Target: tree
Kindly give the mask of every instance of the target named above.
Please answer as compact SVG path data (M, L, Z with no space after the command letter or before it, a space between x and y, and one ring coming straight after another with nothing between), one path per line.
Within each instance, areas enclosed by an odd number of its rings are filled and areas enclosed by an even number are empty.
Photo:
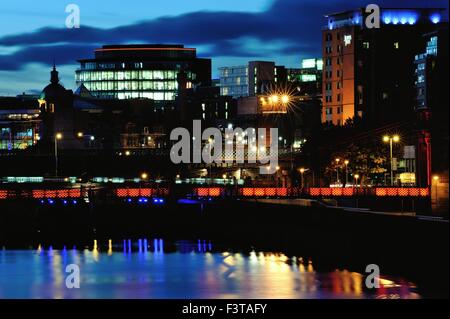
M362 186L366 185L375 180L375 177L380 174L385 174L388 160L385 151L382 147L382 145L372 144L374 145L358 145L354 143L350 143L343 151L334 153L332 155L330 163L325 169L326 176L332 176L333 172L335 174L337 169L344 173L345 167L345 160L349 160L348 169L349 173L358 174L360 175L360 182ZM341 160L338 162L334 161L337 157Z

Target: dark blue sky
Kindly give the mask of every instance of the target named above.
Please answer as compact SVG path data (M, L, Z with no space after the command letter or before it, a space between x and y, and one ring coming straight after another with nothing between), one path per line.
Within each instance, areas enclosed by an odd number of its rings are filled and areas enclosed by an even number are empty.
M162 1L148 0L110 0L106 1L80 0L69 1L55 0L23 0L3 2L0 14L0 95L14 95L25 91L38 92L48 83L50 66L55 58L63 82L67 88L74 88L74 72L77 67L76 59L93 56L93 49L104 44L131 43L179 43L198 48L199 56L213 58L213 75L217 74L217 68L226 65L242 64L249 60L272 60L289 67L299 67L301 57L320 57L321 47L321 27L324 23L324 14L360 7L374 2L385 7L448 7L448 0L383 0L379 1L343 0L169 0ZM81 29L66 29L64 25L66 17L65 6L70 3L76 3L81 9Z

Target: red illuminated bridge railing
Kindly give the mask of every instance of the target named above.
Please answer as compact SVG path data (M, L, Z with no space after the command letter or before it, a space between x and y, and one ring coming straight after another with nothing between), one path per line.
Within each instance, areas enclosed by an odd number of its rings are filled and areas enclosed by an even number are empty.
M425 197L430 196L429 188L304 188L306 189L298 188L249 187L238 188L237 192L226 192L226 189L222 187L204 187L202 188L194 188L193 192L194 196L203 197L224 197L226 196L251 197L331 197L373 196L378 197Z
M81 190L79 189L59 189L57 190L32 190L32 197L36 199L55 198L77 198L81 197Z
M82 194L80 189L48 189L18 190L10 189L8 190L0 190L0 200L13 199L54 199L61 198L59 199L76 198L81 198Z
M144 197L168 196L169 192L167 188L120 188L115 190L115 194L117 197L124 198L129 197L127 198Z
M430 197L430 190L427 188L304 188L262 187L243 187L237 188L231 187L227 188L223 187L198 187L186 191L186 195L191 194L197 197L251 197L255 198L262 197L286 198L291 197L350 197L354 196L363 197ZM0 190L0 200L13 199L53 199L78 198L89 195L95 197L97 193L92 193L75 188L71 189L31 189L26 190L8 189L4 189ZM111 189L106 189L106 192L116 197L121 198L152 197L165 197L169 196L170 192L169 188L116 188Z

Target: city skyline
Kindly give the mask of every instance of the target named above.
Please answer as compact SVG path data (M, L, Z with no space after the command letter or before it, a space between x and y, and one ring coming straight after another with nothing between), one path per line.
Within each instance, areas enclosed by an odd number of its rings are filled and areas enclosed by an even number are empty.
M310 299L377 299L434 299L448 298L449 178L449 79L448 4L443 0L420 1L304 0L169 0L95 1L25 0L2 5L0 28L0 299L145 299L151 302L150 310L165 314L219 317L246 315L261 317L280 315L285 299L297 314Z
M40 12L40 6L29 1L21 4L5 4L2 13L9 17L17 15L19 19L4 19L0 34L0 94L13 96L25 92L39 94L48 79L48 72L54 60L58 66L62 83L69 89L76 89L74 75L78 64L76 60L90 55L93 49L105 44L152 43L178 43L197 48L199 56L212 58L212 70L213 78L218 78L218 68L224 66L241 65L251 60L270 60L287 67L299 67L301 58L310 58L321 57L321 26L325 24L324 14L340 11L345 7L349 9L368 4L363 1L346 1L331 1L324 5L309 1L280 0L215 3L196 1L187 4L182 1L171 0L172 6L160 6L139 1L135 1L133 6L124 7L117 1L108 2L107 8L81 1L77 2L81 11L81 28L69 30L64 27L64 22L67 15L64 11L65 6L70 3L47 7L45 13ZM409 1L406 6L435 7L449 8L447 2L437 0L425 3L421 1ZM392 1L381 1L377 4L386 7L400 6ZM208 33L203 29L208 24ZM146 30L155 30L153 35ZM138 6L141 10L132 10Z

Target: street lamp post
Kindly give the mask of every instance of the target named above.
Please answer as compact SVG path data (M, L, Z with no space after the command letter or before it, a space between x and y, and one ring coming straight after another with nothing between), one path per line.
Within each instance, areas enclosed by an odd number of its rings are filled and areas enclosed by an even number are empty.
M212 182L212 157L211 153L213 141L213 139L209 138L208 141L209 157L209 184L213 183Z
M435 183L435 197L436 195L435 204L437 207L438 203L438 190L439 176L435 175L434 177L433 175L433 179Z
M345 160L344 162L345 166L345 172L346 176L345 183L345 187L348 183L348 168L349 160Z
M338 186L339 182L339 165L340 159L338 158L335 159L336 165L336 173L337 181L336 183Z
M383 141L387 143L389 143L390 151L390 170L391 186L394 186L393 167L393 142L399 142L400 138L398 135L391 136L387 136L387 135L383 137Z
M356 174L354 175L355 183L355 187L358 187L358 180L360 176L358 175L360 174Z
M354 194L356 197L355 196L356 200L356 208L360 207L359 206L359 202L358 195L356 191L356 188L354 191ZM354 176L355 182L355 186L354 186L355 188L358 187L358 180L360 176L358 175L360 174L355 174Z
M276 180L276 186L278 189L279 185L279 178L278 173L280 170L281 169L280 166L276 166L276 176L275 174L276 178L275 176Z
M58 140L61 140L62 138L62 134L60 133L56 133L54 137L54 146L55 164L55 175L57 178L58 174Z
M303 189L304 185L304 176L305 168L300 168L301 178L301 186Z

